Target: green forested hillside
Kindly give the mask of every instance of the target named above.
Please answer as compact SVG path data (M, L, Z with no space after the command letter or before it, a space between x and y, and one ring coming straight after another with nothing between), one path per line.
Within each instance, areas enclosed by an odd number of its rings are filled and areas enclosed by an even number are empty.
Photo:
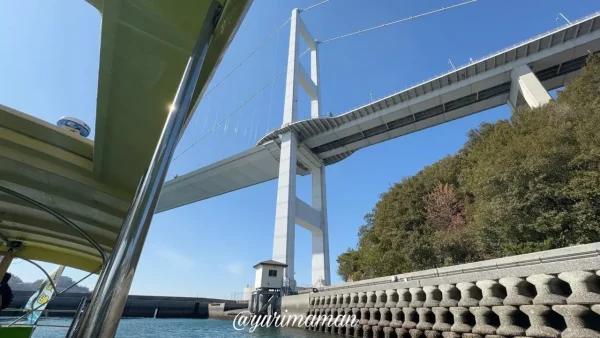
M443 266L592 242L600 240L600 56L590 56L587 66L575 80L559 94L556 100L538 109L520 109L508 119L482 125L468 134L468 140L459 152L434 163L413 176L404 178L382 194L371 213L367 214L358 234L359 239L357 249L350 249L338 257L338 273L345 280L357 280Z

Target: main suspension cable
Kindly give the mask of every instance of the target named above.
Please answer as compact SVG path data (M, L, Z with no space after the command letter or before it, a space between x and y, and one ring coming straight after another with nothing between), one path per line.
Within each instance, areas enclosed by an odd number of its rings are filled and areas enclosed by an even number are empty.
M364 29L334 37L324 40L319 41L319 43L325 43L359 34L373 30L381 28L399 23L415 19L436 13L452 9L469 4L473 3L479 0L470 0L450 6L441 8L424 13L404 18L383 24L376 26Z
M326 0L322 1L318 3L301 10L303 12L305 12L316 7L317 7L330 1L331 0Z

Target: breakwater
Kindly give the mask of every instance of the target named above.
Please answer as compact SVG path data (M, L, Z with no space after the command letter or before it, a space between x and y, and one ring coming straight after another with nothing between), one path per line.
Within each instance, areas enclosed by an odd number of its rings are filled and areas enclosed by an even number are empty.
M282 298L282 310L290 314L315 315L354 315L358 320L357 325L342 327L317 326L309 329L356 337L442 337L446 338L465 337L475 338L524 337L600 337L600 243L572 247L391 276L325 287L319 292L286 297Z
M207 298L129 295L123 313L124 318L144 317L149 318L200 318L223 317L222 313L231 310L242 308L247 308L247 304L240 303L230 300ZM83 297L90 297L90 293L66 293L60 295L50 302L47 307L44 315L55 317L72 317ZM23 314L23 309L29 299L34 292L30 291L14 291L14 298L9 308L0 312L0 316L18 316ZM221 311L210 311L211 305L214 309L218 308Z

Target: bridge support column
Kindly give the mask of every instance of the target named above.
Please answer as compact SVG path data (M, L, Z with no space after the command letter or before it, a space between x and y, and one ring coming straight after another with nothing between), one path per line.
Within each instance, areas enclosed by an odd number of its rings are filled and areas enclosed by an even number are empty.
M528 65L522 65L512 70L511 77L512 81L508 104L513 112L518 106L519 93L530 108L536 108L551 101L551 97L540 81L532 71Z
M292 289L295 287L294 268L295 223L296 213L296 159L297 143L296 136L292 131L280 136L281 142L280 162L275 219L275 223L273 249L273 260L289 265L284 269L284 276L288 281L289 285Z
M310 206L296 197L296 177L298 142L294 133L291 131L280 136L281 145L273 252L273 260L287 264L284 276L293 290L295 288L294 265L295 224L299 224L309 230L312 235L312 274L311 279L313 285L330 285L329 248L326 205L325 182L325 168L320 159L309 151L303 153L301 162L311 170L312 180L312 200ZM283 115L283 125L293 123L297 117L298 84L307 93L311 100L310 109L312 118L318 118L320 114L320 98L317 42L313 39L302 21L299 9L293 9L290 21L290 36ZM310 72L306 71L298 61L298 38L304 39L311 51L311 59Z
M312 236L312 285L320 284L325 285L330 285L329 247L326 200L325 179L325 168L322 166L318 168L313 168L311 172L312 180L312 202L313 208L319 212L320 216L320 231L313 231Z

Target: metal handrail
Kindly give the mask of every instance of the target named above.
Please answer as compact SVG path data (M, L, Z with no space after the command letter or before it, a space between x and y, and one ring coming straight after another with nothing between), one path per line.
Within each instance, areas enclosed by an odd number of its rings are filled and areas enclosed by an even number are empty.
M70 325L67 327L69 328L65 337L69 337L73 334L75 329L81 318L81 316L88 302L88 298L87 297L83 297L80 301L72 321Z
M18 198L48 213L63 223L73 228L96 249L99 253L101 257L102 261L102 266L106 265L107 258L106 254L98 242L89 235L82 229L77 225L69 219L47 206L31 198L9 188L0 185L0 191Z
M47 303L49 303L57 297L62 294L65 293L72 288L86 279L93 274L97 272L99 270L91 272L89 274L77 281L72 284L71 285L60 292L55 293L46 303L38 305L37 307L32 309L19 317L9 324L8 326L11 326L17 324L17 322L26 316L30 313L37 310L43 306Z
M43 272L51 286L52 286L54 293L57 293L58 291L56 286L54 282L50 276L45 269L43 269L40 265L29 259L21 257L15 256L16 257L23 260L28 262L37 267Z

